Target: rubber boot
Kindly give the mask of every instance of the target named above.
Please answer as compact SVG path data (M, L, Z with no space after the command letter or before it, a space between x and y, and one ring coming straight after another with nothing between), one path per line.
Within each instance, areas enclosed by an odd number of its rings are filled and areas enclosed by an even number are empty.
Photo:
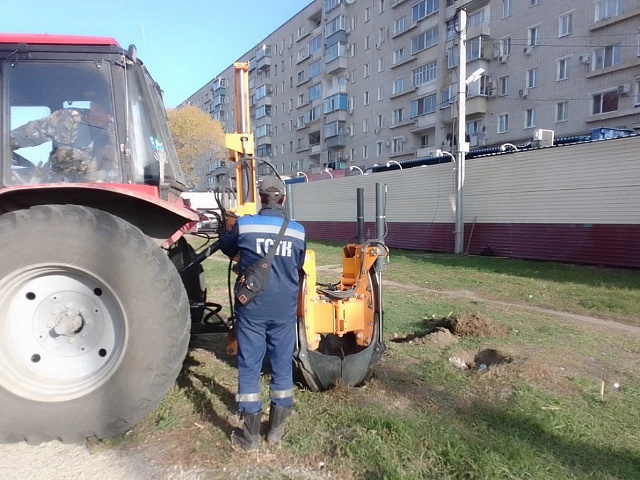
M267 439L270 444L274 444L280 442L284 433L284 427L286 419L290 416L293 410L293 406L287 407L282 407L271 403L269 418L269 431Z
M262 411L250 414L246 413L243 414L243 419L244 421L242 429L236 429L232 432L231 437L232 445L239 447L246 451L253 451L258 450L260 438L260 430Z

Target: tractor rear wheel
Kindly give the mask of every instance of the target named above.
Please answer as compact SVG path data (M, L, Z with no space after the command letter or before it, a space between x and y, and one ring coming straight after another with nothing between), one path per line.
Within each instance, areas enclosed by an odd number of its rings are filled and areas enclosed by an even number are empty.
M73 205L45 205L8 213L0 217L0 351L0 443L25 441L35 444L55 439L68 443L81 441L89 437L105 438L119 434L131 428L158 405L179 374L189 341L189 302L178 272L166 253L136 227L113 215L99 210Z

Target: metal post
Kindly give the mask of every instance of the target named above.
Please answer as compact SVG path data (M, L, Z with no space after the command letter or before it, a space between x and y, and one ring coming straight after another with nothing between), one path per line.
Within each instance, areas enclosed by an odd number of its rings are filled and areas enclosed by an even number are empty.
M455 254L464 254L464 215L463 217L465 162L465 155L469 150L469 145L466 141L466 58L466 33L467 15L465 9L461 9L456 13L458 14L459 44L459 54L458 97L458 125L457 142L458 140L456 187L455 242Z
M365 239L364 236L364 188L357 188L356 209L357 233L357 244L363 244Z

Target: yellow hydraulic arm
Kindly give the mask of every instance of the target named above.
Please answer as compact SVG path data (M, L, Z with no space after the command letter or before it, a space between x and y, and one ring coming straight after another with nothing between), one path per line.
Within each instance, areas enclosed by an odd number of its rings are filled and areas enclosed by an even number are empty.
M249 87L249 62L235 62L234 67L234 80L235 114L236 118L235 133L226 134L225 144L229 151L229 159L236 163L236 181L237 205L231 209L236 215L255 214L257 209L256 179L254 153L254 138L250 128Z

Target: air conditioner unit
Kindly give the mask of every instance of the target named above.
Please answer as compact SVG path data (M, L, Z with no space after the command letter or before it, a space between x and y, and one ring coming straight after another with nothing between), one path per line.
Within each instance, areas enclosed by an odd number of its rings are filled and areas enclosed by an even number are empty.
M492 89L488 91L488 97L496 97L497 95L497 93L496 89Z
M508 59L508 55L504 54L503 54L499 56L498 59L500 63L506 63Z
M619 95L626 95L630 94L631 90L631 85L627 83L628 84L619 85L617 89L618 96Z
M385 140L385 145L386 147L390 147L391 146L391 142L387 140L386 142Z
M578 57L579 62L583 64L589 64L590 62L590 55L588 54L583 54Z
M533 52L534 47L532 46L527 46L523 48L523 54L526 55L531 55Z
M529 90L528 88L524 88L519 90L519 96L522 98L527 98L528 96Z
M537 129L534 133L533 139L539 148L542 147L549 147L554 145L554 131L545 129Z
M492 90L496 88L496 82L492 81L490 81L488 85L489 90Z

